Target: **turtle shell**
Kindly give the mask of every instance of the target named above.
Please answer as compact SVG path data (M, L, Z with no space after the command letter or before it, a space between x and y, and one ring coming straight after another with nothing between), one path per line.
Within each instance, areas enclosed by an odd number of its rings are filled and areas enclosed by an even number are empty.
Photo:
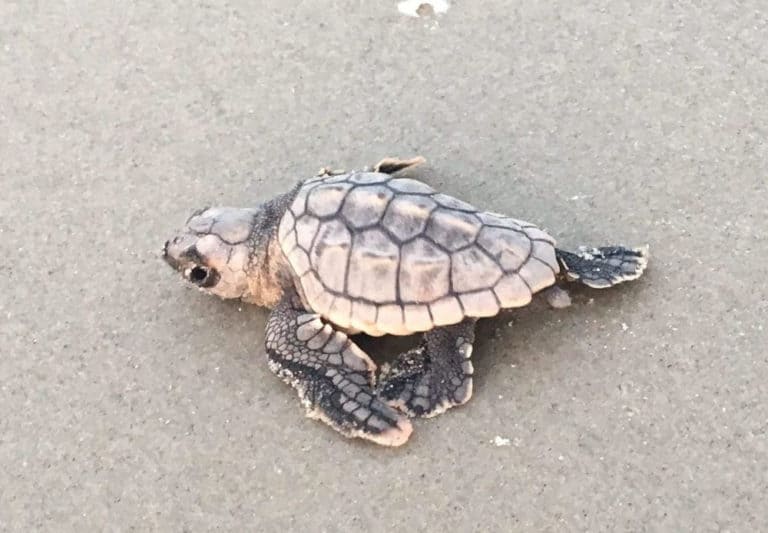
M486 317L496 315L500 309L527 305L535 292L552 285L559 270L552 237L532 224L497 214L481 211L458 199L439 193L420 181L373 172L355 172L346 174L313 178L303 184L281 220L278 231L279 243L297 279L296 284L309 307L339 326L376 335L388 334L405 335L459 322L466 317Z

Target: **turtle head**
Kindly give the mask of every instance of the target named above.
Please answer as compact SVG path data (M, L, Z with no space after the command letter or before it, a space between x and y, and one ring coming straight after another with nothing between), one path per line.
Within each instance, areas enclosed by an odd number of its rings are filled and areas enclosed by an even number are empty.
M183 229L165 243L163 250L163 258L173 268L180 273L183 278L203 291L224 298L239 298L248 296L249 288L248 276L252 266L252 251L255 245L254 234L260 209L220 207L198 210L188 219Z

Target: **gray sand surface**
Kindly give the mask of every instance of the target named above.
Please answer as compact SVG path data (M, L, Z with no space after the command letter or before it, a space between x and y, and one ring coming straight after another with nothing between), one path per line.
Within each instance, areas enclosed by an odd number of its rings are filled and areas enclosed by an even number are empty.
M768 529L768 346L767 134L768 113L768 12L764 1L456 2L444 15L416 19L399 14L396 1L63 1L0 1L0 411L0 530L17 531L501 531L754 531ZM325 165L351 168L373 163L385 155L428 157L422 177L437 187L482 207L536 222L551 231L565 248L585 244L650 244L653 256L646 278L609 292L576 291L569 309L554 311L541 304L482 323L475 351L475 395L470 403L435 419L418 421L409 445L395 450L343 439L321 424L304 419L294 393L271 374L263 359L264 309L215 300L182 286L157 256L163 242L193 209L206 204L257 204ZM402 343L364 343L380 356Z

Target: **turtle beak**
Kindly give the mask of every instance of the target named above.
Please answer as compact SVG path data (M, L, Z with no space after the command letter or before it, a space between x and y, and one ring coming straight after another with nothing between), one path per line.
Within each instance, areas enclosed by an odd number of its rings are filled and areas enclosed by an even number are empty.
M163 247L162 254L162 259L170 266L175 270L179 270L181 265L180 262L180 256L179 251L175 245L177 240L179 239L175 239L173 243L170 240L166 241Z
M166 251L164 248L162 257L165 262L172 268L175 270L179 270L179 264L177 260L167 253L167 249Z
M166 240L162 250L162 258L168 263L171 259L168 253L168 248L170 244L170 240Z

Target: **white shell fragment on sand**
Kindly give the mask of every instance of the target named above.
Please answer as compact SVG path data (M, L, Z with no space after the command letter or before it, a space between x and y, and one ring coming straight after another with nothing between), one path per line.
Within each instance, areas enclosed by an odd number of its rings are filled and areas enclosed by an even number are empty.
M496 435L492 441L491 441L495 446L500 447L510 446L512 444L511 443L510 439L502 437L497 435L497 437Z
M405 15L413 17L419 17L430 13L430 11L436 14L445 14L450 7L450 2L447 0L431 0L427 1L421 0L404 0L398 3L398 8L399 12Z

